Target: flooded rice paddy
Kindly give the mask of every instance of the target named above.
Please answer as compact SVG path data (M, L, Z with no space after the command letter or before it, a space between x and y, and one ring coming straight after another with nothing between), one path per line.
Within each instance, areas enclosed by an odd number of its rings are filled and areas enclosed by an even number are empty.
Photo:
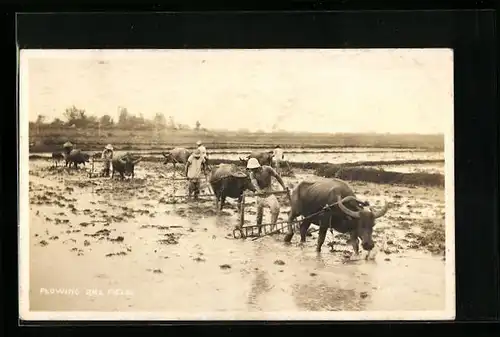
M185 182L168 178L173 176L172 167L152 162L141 162L136 169L136 179L122 181L105 178L88 178L85 170L70 170L60 167L54 168L48 160L31 160L29 189L30 203L30 309L36 311L182 311L186 312L241 311L280 311L445 310L444 191L438 188L382 185L357 182L350 183L357 195L375 205L381 205L385 200L394 206L377 224L374 230L374 239L377 245L373 260L345 262L352 249L346 246L346 236L329 232L321 253L314 252L318 232L311 233L303 247L297 245L299 237L295 235L290 246L284 244L282 234L251 240L234 239L232 233L239 220L235 200L228 199L229 205L218 215L212 197L206 195L197 202L172 197L186 194ZM255 224L255 200L250 196L247 201L245 222L249 225ZM286 183L293 185L312 174L306 171L297 171L294 178L284 178ZM287 197L279 197L281 205L280 220L285 220L289 209ZM267 209L264 214L264 223L269 222L270 217Z

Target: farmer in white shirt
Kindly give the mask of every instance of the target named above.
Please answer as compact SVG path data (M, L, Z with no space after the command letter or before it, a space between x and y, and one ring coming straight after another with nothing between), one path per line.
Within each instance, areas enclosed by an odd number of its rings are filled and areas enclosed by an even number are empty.
M109 145L106 145L102 153L101 158L102 158L104 163L103 174L104 176L108 177L110 176L110 172L112 169L112 162L114 151L113 153L114 150L111 144L107 144Z
M192 155L188 159L185 168L185 174L188 180L188 197L191 198L191 195L194 194L194 198L197 199L200 191L200 181L203 173L205 175L205 168L204 157L202 157L200 149L196 149Z
M276 146L273 152L273 159L275 163L276 170L279 172L280 170L280 165L281 163L284 159L284 155L283 151L280 146L281 145L276 145Z
M205 162L206 163L208 159L207 152L207 151L204 145L203 145L201 140L200 140L196 142L197 148L200 152L201 157L202 157Z

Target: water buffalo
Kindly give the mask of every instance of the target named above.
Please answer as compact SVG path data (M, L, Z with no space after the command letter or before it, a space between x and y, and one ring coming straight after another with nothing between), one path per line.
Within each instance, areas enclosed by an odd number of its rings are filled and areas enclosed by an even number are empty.
M102 159L102 152L100 151L98 151L92 154L92 159L95 160Z
M245 165L250 158L255 158L259 161L260 165L264 165L271 166L272 162L273 154L272 150L267 152L253 152L249 155L244 158L239 158Z
M85 163L90 161L90 155L81 151L82 150L76 149L74 149L69 151L63 152L63 154L65 161L65 165L67 168L69 163L70 168L72 163L73 163L75 168L78 168L78 164L82 164L85 165Z
M388 209L388 205L386 203L382 210L377 211L372 208L368 210L362 207L369 204L357 200L353 191L346 182L339 179L330 179L320 178L316 180L300 182L292 192L291 197L291 208L288 219L288 232L285 238L285 242L290 242L293 236L293 232L292 221L301 214L305 218L300 225L300 229L301 243L305 242L306 235L310 224L315 224L320 227L316 250L320 252L325 239L326 233L330 227L341 233L350 233L350 238L347 243L351 244L356 255L359 255L359 245L358 238L361 239L363 249L369 251L373 249L374 245L372 238L372 231L375 224L375 219L384 216ZM326 212L310 218L306 217L320 211L327 205L338 203Z
M174 169L175 169L177 163L185 164L192 153L193 152L185 148L175 148L165 153L163 151L162 155L166 158L163 164L173 163Z
M225 203L226 196L234 199L238 198L238 209L240 205L244 191L248 189L254 192L256 191L247 174L238 169L236 165L228 164L222 164L212 170L209 181L216 198L216 208L222 210ZM220 209L219 206L219 201L220 203Z
M126 154L112 159L112 165L113 168L111 178L114 178L115 172L120 174L121 179L125 179L125 175L130 175L134 179L134 169L136 164L142 160L142 157L137 158L133 158L130 154Z
M56 167L58 163L58 162L64 160L64 156L63 153L59 152L53 152L51 157Z

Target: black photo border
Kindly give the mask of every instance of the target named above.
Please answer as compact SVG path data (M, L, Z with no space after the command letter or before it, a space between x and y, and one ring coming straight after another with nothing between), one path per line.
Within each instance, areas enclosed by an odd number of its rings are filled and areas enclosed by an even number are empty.
M17 48L85 49L92 48L377 48L454 48L455 166L456 322L498 321L500 313L498 230L498 84L496 12L492 1L435 1L408 1L386 5L367 1L326 1L278 2L266 5L256 3L228 4L172 2L165 4L101 4L92 6L76 1L68 3L45 1L43 5L30 1L18 1L3 13L3 21L8 35L3 43L8 62L3 61L2 81L6 82L3 91L2 173L3 200L2 243L3 250L2 297L6 337L19 324L18 285L17 198L12 197L17 191L17 98ZM333 330L324 321L314 326L312 322L280 322L279 329L292 331L306 327L305 333L321 332L337 334L348 327L364 333L400 333L425 334L431 326L436 331L475 333L494 332L482 324L482 329L475 325L438 322L426 325L419 322L380 322L344 323ZM117 325L136 326L146 322L73 322L48 323L55 327L56 333L76 334L74 325L94 325L105 331ZM219 329L213 332L245 333L254 334L260 327L258 322L215 322ZM207 322L175 322L190 326L183 330L188 332L216 330ZM22 322L22 325L46 325L46 322ZM153 328L140 333L161 332ZM274 326L279 322L265 322L266 326ZM167 323L149 322L148 326ZM77 13L91 10L95 13ZM39 15L35 12L52 12Z

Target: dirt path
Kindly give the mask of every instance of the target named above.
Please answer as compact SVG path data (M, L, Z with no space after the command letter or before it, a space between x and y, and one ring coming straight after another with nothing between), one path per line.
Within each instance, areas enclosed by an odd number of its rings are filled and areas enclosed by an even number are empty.
M146 163L137 171L135 181L87 180L82 173L69 174L49 169L50 164L38 161L30 163L30 300L31 310L92 311L178 311L192 312L230 311L359 310L443 310L445 303L445 273L442 255L434 256L424 251L422 244L426 228L443 226L444 199L442 190L431 189L352 184L358 194L374 204L382 197L398 206L375 229L374 237L380 249L374 261L362 261L346 264L342 262L342 251L348 249L342 236L329 234L321 255L315 253L316 232L311 235L303 248L296 247L297 237L291 246L283 245L282 236L266 237L256 241L232 239L232 229L238 220L234 200L226 211L216 216L212 200L197 203L172 205L165 202L172 193L172 183L161 177L161 164ZM247 219L253 222L255 212L253 206L249 206ZM184 194L183 182L177 182L177 194ZM332 240L336 251L330 252L326 243ZM280 218L285 219L288 206L283 206ZM293 183L305 176L286 180ZM439 245L430 243L428 247Z

